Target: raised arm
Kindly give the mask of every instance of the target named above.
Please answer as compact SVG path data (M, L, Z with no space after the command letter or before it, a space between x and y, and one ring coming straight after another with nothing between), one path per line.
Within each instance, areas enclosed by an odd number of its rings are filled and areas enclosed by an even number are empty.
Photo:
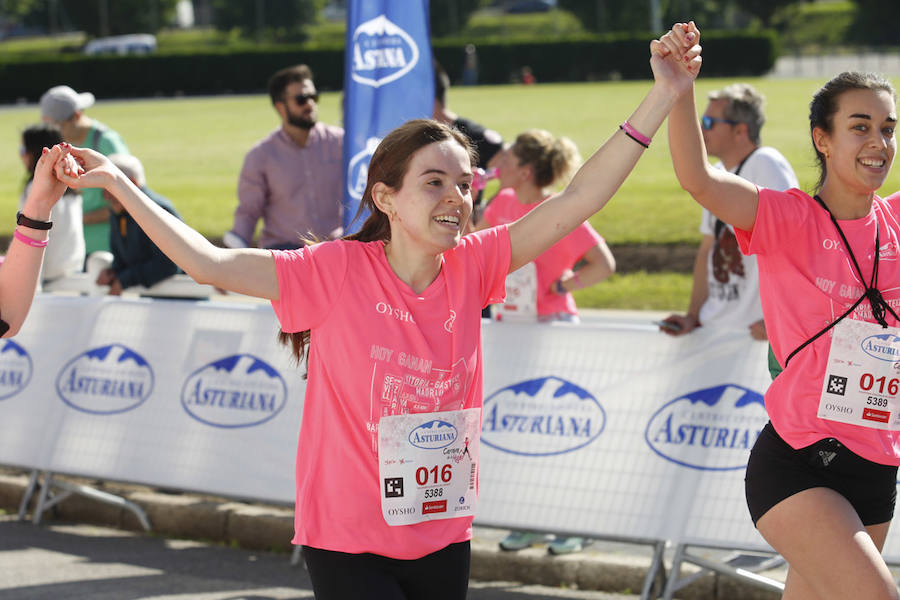
M10 326L2 337L11 337L19 331L30 309L37 286L46 242L50 231L19 225L0 269L0 318ZM53 173L53 167L65 152L59 145L49 150L45 148L36 166L33 182L21 212L23 216L35 221L49 221L52 208L65 192L66 186L57 180Z
M709 164L695 105L693 83L691 82L689 91L681 96L669 116L668 131L670 150L676 175L681 185L696 201L722 220L737 228L752 230L756 216L758 201L758 193L755 185L740 177L720 169L715 169ZM680 55L688 42L687 38L693 25L689 23L687 31L684 27L676 27L660 40L660 51L668 57Z
M149 199L103 155L88 149L71 148L70 152L84 169L84 173L75 173L74 164L63 160L57 163L57 177L71 187L102 187L115 196L156 245L188 274L198 282L249 295L274 300L280 298L274 259L270 251L255 249L230 250L216 247L194 230Z
M603 207L619 188L645 150L643 145L619 129L581 168L563 192L544 202L509 227L512 254L510 270L514 270L531 261ZM638 132L635 137L653 136L673 106L677 98L692 88L692 83L700 68L699 32L695 28L682 38L685 45L677 56L670 51L665 56L654 50L660 42L651 47L651 64L655 81L649 92L626 122Z

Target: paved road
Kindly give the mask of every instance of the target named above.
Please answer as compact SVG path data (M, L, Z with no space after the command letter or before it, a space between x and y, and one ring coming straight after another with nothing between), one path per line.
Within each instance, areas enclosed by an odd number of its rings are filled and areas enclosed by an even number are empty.
M288 555L256 552L187 540L174 540L88 525L55 525L46 527L17 522L8 515L0 518L0 600L56 600L60 599L123 600L151 599L160 600L272 600L313 598L308 577L303 567L290 567ZM469 595L470 600L536 600L540 598L556 598L594 600L634 600L638 596L632 596L558 589L499 582L472 582Z

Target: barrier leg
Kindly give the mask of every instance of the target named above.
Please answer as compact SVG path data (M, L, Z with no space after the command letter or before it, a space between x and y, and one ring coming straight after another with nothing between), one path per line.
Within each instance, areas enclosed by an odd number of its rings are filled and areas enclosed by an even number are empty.
M664 591L663 600L672 600L675 592L678 588L681 566L683 560L685 548L684 544L677 544L669 574Z
M659 597L658 588L661 592L665 584L666 580L663 556L666 545L666 541L661 541L654 544L654 551L650 567L644 581L641 596L641 600L654 600Z
M764 576L747 569L733 566L727 563L712 561L696 556L689 555L684 559L705 569L728 576L746 581L761 588L780 592L784 592L784 583ZM776 556L771 561L771 566L775 566L784 560Z
M73 493L78 494L108 504L126 509L133 513L137 518L145 531L151 531L151 527L146 514L140 506L124 498L89 486L60 481L55 481L54 485L66 491L65 497Z
M18 513L18 521L24 521L27 515L27 508L36 488L39 474L38 470L36 469L31 471L29 478L29 482L26 488L21 501Z
M48 505L48 501L51 497L51 493L50 489L52 480L52 473L48 471L43 471L43 482L34 513L32 521L35 525L40 524L44 511L48 509L52 504Z

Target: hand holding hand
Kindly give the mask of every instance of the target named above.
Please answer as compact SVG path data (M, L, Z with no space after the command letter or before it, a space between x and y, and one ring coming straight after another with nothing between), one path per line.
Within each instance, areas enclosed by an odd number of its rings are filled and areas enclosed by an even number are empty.
M669 84L678 95L688 90L699 73L702 62L701 52L702 48L699 43L700 33L693 21L686 23L676 23L671 30L659 39L652 41L650 45L651 57L651 67L657 82Z
M55 166L56 177L63 183L73 188L106 188L111 185L119 171L107 158L98 152L85 148L76 148L67 145L66 154L57 160Z
M695 316L688 314L684 315L672 314L661 322L664 323L669 323L673 326L666 326L660 325L660 331L669 335L677 337L689 333L701 325Z
M33 182L30 188L23 213L32 218L42 220L48 220L52 208L65 192L67 185L59 180L54 174L54 168L67 153L67 144L61 144L48 148L43 148L42 154L35 167Z

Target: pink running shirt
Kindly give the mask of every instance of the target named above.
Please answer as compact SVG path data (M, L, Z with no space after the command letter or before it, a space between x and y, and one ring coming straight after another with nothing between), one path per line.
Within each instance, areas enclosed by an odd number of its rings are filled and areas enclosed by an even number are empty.
M419 295L395 275L386 258L383 242L331 241L292 251L274 251L281 300L271 302L284 332L311 331L308 377L296 462L295 544L348 553L373 553L400 559L416 559L454 543L470 540L472 518L453 518L403 526L388 526L381 515L377 430L380 416L482 407L483 398L481 324L481 309L490 302L502 301L510 259L510 241L506 226L464 237L457 247L444 253L441 274Z
M742 252L758 255L760 290L765 321L775 356L782 366L790 353L852 306L865 289L828 214L812 197L797 189L779 192L759 187L759 205L754 228L751 232L735 229ZM778 434L796 450L827 437L834 437L860 456L881 464L900 465L900 432L873 429L821 419L816 416L831 342L831 330L794 355L787 367L772 383L765 396L767 412ZM900 199L890 202L876 197L868 216L859 219L838 221L868 284L873 268L876 225L879 233L879 275L877 285L884 298L896 312L900 311L900 222ZM865 299L847 318L874 322L869 301ZM900 324L887 313L888 325L896 327Z
M576 304L571 293L559 295L552 291L551 286L590 249L602 243L603 239L586 221L538 257L535 261L538 288L537 309L539 316L564 312L574 315L578 314ZM492 226L504 225L516 221L541 203L525 204L518 201L515 191L511 188L504 188L489 202L482 217Z

